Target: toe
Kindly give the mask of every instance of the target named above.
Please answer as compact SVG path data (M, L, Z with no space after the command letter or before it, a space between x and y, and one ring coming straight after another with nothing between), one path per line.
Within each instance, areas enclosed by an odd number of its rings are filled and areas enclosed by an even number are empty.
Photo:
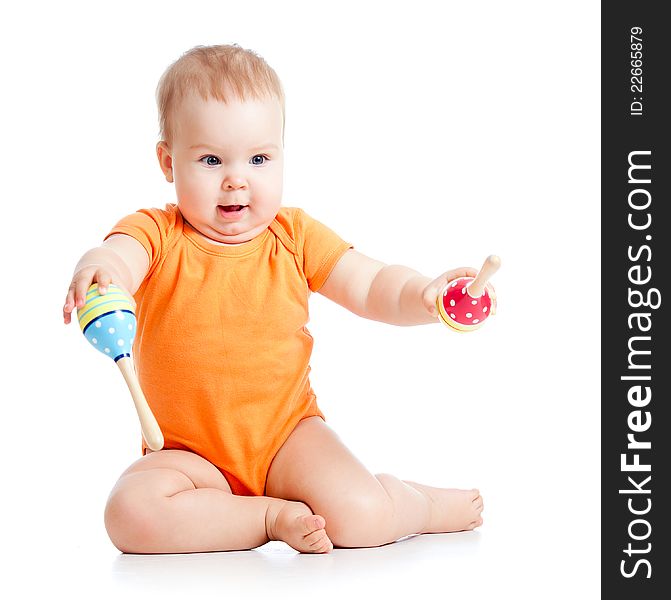
M309 553L329 553L333 548L332 543L325 531L326 530L320 529L304 537L304 542L307 546Z
M321 529L311 533L304 537L304 542L310 546L315 546L320 545L329 540L329 539L326 533L323 529Z
M470 492L475 495L472 496L472 501L474 508L482 507L483 505L483 500L478 490L475 489Z
M304 531L304 535L308 535L319 530L323 530L326 523L324 518L318 515L306 515L301 517L302 521L302 526Z
M330 552L333 548L331 541L327 538L321 540L317 543L311 547L313 552L318 553L326 553Z
M329 542L325 542L318 546L316 546L311 548L310 553L317 553L315 554L324 553L328 553L332 551L333 549L333 545Z

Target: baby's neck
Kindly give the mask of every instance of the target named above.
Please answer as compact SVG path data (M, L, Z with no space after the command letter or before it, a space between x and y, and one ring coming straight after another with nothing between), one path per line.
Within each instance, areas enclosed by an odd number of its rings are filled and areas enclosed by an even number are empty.
M239 243L232 243L222 242L215 240L212 239L199 233L198 235L199 235L210 243L215 245L226 246L238 246L246 244L251 240Z

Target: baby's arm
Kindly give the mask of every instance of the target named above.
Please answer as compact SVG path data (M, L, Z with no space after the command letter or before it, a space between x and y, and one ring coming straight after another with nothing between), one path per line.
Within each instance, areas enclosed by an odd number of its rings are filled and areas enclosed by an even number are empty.
M362 317L395 325L418 325L438 322L436 307L436 301L442 287L450 280L463 276L475 276L478 270L466 267L451 270L433 280L407 267L399 265L388 265L370 258L350 248L341 258L320 290L321 294Z
M149 258L146 250L138 241L128 235L120 234L111 235L101 246L92 249L85 253L76 265L73 277L69 287L63 311L64 323L70 323L72 311L84 305L88 287L94 282L98 282L101 295L105 293L110 283L114 283L123 289L130 297L136 292L149 270Z

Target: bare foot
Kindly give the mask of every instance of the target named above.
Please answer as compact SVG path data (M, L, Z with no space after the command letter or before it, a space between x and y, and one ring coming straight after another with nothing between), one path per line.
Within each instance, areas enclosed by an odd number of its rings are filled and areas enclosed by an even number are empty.
M282 540L300 553L328 553L334 548L325 530L326 521L322 516L314 515L308 506L301 502L283 501L269 508L266 518L266 531L270 540Z
M438 533L471 530L483 524L481 514L484 508L482 497L477 489L467 490L436 488L409 481L404 482L421 492L429 499L431 508L431 515L428 529L421 533Z

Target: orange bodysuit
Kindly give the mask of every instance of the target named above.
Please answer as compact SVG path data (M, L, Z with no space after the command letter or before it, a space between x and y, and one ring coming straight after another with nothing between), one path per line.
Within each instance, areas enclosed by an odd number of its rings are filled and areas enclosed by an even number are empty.
M323 418L309 381L309 360L314 341L307 329L309 293L320 289L340 257L352 246L298 208L281 208L274 221L263 233L245 244L226 246L208 242L185 221L176 205L170 204L164 209L144 209L122 219L107 236L120 233L130 235L142 244L150 257L150 270L136 293L138 328L134 344L134 358L141 386L165 437L165 448L184 449L200 455L221 469L235 495L264 495L267 472L275 455L301 418L317 415Z

